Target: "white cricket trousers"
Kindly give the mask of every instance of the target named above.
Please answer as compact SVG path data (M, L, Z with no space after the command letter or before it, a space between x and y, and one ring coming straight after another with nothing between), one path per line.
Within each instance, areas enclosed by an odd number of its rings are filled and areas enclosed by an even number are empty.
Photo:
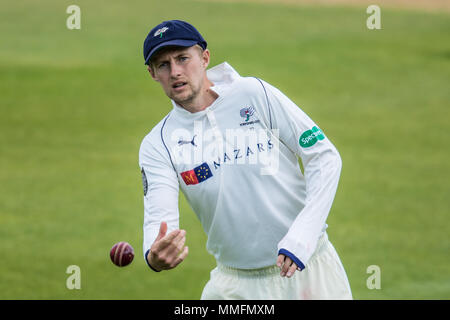
M346 273L335 249L329 240L325 232L319 240L317 248L303 271L298 271L290 278L280 276L280 268L275 265L259 269L252 269L248 270L231 268L218 263L216 268L211 271L210 278L202 293L201 300L302 300L309 299L316 300L325 299L329 300L352 299L352 294Z

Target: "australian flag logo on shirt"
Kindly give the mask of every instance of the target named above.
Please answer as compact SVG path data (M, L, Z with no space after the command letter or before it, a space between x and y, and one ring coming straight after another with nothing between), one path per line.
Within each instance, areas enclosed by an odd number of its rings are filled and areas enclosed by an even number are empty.
M204 181L213 176L213 175L207 163L205 162L191 170L185 171L186 172L181 172L181 176L186 185L194 185Z

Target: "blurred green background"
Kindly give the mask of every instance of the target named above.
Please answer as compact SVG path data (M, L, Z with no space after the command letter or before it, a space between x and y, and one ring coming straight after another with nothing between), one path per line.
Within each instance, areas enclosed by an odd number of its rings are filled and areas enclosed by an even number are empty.
M242 75L259 77L278 87L315 120L339 150L343 160L341 181L328 221L328 233L344 264L355 299L450 299L449 145L450 13L381 8L381 30L367 30L365 7L326 6L188 1L152 1L22 0L3 2L0 7L0 250L3 261L0 265L0 299L198 299L216 261L205 250L206 238L200 224L184 199L180 199L180 224L187 232L188 258L173 271L155 273L148 269L142 256L143 199L138 153L141 140L172 107L158 85L152 81L143 63L142 43L149 30L165 19L182 19L193 23L208 41L212 56L211 66L227 61ZM109 249L117 241L128 241L135 248L135 261L127 268L117 268L109 260ZM66 9L71 3L81 7L81 30L68 30ZM81 267L81 290L68 290L66 269L70 264ZM370 264L381 268L381 290L369 290L366 285Z

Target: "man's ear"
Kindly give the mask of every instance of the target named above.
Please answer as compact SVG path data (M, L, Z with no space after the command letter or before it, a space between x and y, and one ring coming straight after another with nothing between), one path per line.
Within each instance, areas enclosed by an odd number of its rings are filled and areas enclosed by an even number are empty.
M150 74L153 79L153 80L158 81L159 81L155 74L155 73L152 66L151 65L150 63L147 67L147 71L148 70Z
M208 49L204 49L206 50L203 50L202 55L203 64L205 69L207 68L210 62L210 51Z

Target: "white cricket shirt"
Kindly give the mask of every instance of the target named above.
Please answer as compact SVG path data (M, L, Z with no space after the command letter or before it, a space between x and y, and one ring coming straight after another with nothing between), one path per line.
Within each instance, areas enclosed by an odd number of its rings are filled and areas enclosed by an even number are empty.
M245 269L258 268L274 265L279 252L288 255L303 269L315 250L320 236L327 228L326 222L336 191L341 169L341 159L337 150L316 124L295 104L276 88L258 78L241 76L226 62L207 70L207 76L215 84L212 88L219 96L207 109L196 113L190 113L172 101L173 109L143 140L139 154L139 164L143 175L144 191L144 256L158 235L161 221L167 221L169 232L179 228L178 196L181 189L208 236L207 249L219 262L227 266ZM302 161L304 169L303 175L298 162L298 156Z

